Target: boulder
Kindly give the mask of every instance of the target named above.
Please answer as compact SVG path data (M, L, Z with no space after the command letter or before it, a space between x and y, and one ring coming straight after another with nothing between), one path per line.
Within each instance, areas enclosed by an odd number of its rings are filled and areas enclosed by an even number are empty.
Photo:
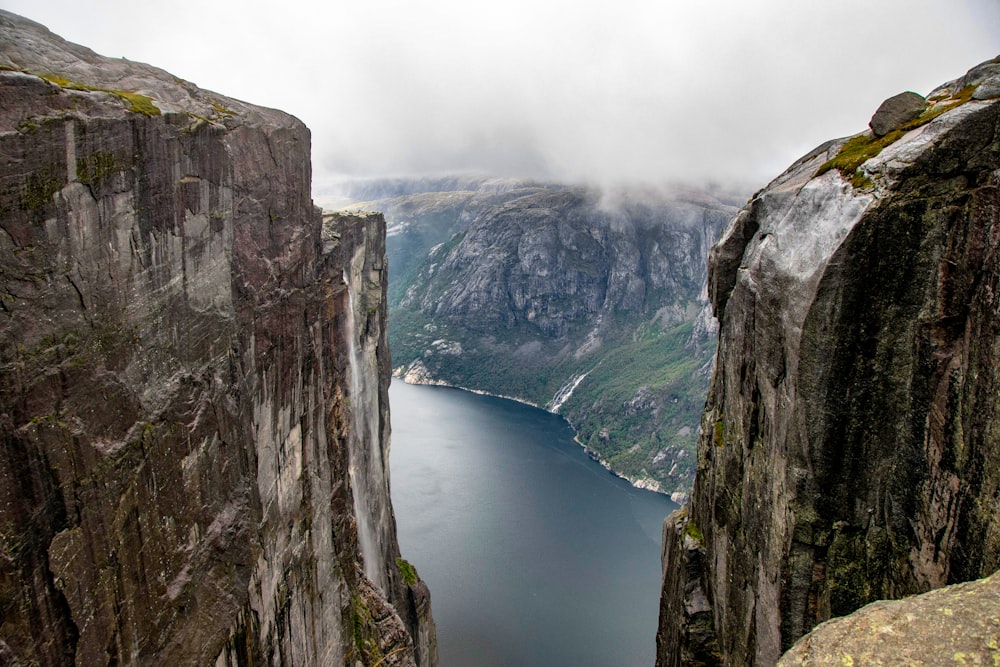
M927 102L923 96L913 92L904 92L887 99L881 104L869 123L869 126L876 137L881 137L898 128L919 116L927 106Z

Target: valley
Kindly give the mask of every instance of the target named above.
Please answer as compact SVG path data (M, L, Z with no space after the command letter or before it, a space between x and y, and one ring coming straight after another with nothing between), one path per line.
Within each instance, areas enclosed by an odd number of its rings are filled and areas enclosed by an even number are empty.
M444 384L516 399L561 414L569 420L588 454L635 485L683 498L693 481L694 446L714 348L715 324L706 306L707 251L739 203L739 195L724 191L666 190L639 187L603 189L502 179L369 183L359 193L386 196L352 206L353 210L384 209L389 227L387 249L390 265L390 337L394 374L416 384Z

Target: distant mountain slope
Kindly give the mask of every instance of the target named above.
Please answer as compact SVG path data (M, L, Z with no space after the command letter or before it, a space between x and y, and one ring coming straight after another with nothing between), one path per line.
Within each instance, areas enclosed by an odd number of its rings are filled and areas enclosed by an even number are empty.
M385 211L390 229L390 341L396 373L411 382L443 383L517 398L566 415L591 455L638 485L670 493L688 491L693 478L696 435L714 348L715 327L705 308L706 260L709 247L737 209L729 200L697 192L621 189L613 191L496 180L473 183L475 190L410 194L363 205Z

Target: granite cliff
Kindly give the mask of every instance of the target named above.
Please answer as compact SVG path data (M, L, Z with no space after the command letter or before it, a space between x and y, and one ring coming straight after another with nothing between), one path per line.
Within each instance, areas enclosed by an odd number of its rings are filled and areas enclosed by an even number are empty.
M384 221L380 216L337 216L324 221L310 199L310 136L303 124L286 114L218 96L147 65L103 58L15 15L0 11L0 532L0 664L434 665L436 654L428 591L398 552L387 478L388 417Z
M694 446L715 338L704 289L707 250L736 209L725 195L635 188L603 189L491 179L475 183L475 190L410 194L379 202L390 224L389 255L395 272L390 290L390 336L396 373L412 382L443 383L516 398L562 414L569 420L592 456L635 484L669 493L689 491L693 476Z
M1000 60L986 62L920 100L913 93L888 100L871 121L872 131L819 146L757 194L731 223L710 255L709 293L720 324L718 351L702 423L695 488L687 506L667 520L664 531L664 578L657 665L769 665L815 625L879 599L898 598L988 576L1000 566L1000 204ZM786 664L894 664L891 643L859 663L848 653L827 652L827 660L792 662L818 654L836 631L823 631ZM1000 658L998 621L993 615L967 655L968 664L992 664ZM923 660L949 633L948 618L932 618ZM995 580L969 589L994 600L984 608L995 610ZM868 609L853 627L882 617ZM919 614L919 597L901 608Z

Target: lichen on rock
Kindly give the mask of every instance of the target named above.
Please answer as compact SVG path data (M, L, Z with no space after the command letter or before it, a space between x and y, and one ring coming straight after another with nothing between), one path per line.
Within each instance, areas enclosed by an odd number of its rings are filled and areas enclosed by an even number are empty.
M940 665L994 665L1000 663L1000 573L981 580L953 585L902 600L874 602L848 616L825 622L797 642L778 662L779 667L841 667L846 664L873 666L909 665L913 667L932 667Z

